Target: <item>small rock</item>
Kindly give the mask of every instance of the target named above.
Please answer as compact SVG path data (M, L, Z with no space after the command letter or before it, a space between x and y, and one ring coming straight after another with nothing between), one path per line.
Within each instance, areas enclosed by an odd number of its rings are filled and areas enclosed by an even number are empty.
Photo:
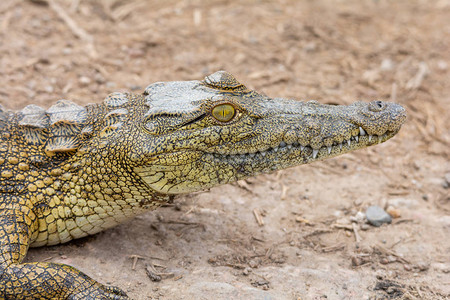
M365 214L362 212L360 211L359 210L355 216L357 218L362 221L365 220Z
M106 83L106 87L110 89L113 88L117 87L116 86L116 83L111 81L107 81Z
M259 263L258 262L257 260L253 259L248 262L248 263L251 268L258 268Z
M412 179L411 182L413 184L418 188L421 189L423 186L424 185L420 182L414 179Z
M359 253L364 254L371 254L373 253L373 249L370 245L362 243L361 244L359 248Z
M416 269L417 269L422 272L428 270L430 268L430 264L426 262L421 262L423 261L419 262L413 267Z
M360 257L354 256L351 258L352 266L359 266L363 264L363 260Z
M361 205L363 202L361 199L357 199L354 201L354 205L357 206Z
M79 79L80 84L84 85L85 86L90 84L91 83L91 79L90 78L85 76L81 76Z
M369 223L374 226L378 227L385 223L391 223L392 219L390 215L384 211L381 207L377 206L371 206L367 208L366 213L366 217Z
M353 217L356 222L361 223L365 221L366 220L366 216L363 212L359 211L358 211L354 217Z
M383 59L381 63L380 69L384 71L389 71L393 69L394 65L394 64L391 59L385 58L387 59Z
M53 93L54 91L54 90L53 86L49 85L48 85L44 87L44 90L48 93Z
M333 212L333 215L336 217L342 217L343 213L341 210L337 210Z
M393 207L394 206L389 206L386 210L387 213L393 218L397 218L401 217L401 212L400 210Z
M447 62L443 60L439 60L437 63L437 65L438 69L443 71L447 70L448 66L448 63Z
M94 76L94 80L99 84L103 84L107 81L106 80L102 74L98 73L97 72Z
M71 52L73 52L71 48L67 47L65 48L63 48L62 53L65 55L69 55L73 53Z
M361 224L360 227L361 230L365 231L369 229L369 225L365 224Z
M381 258L380 261L380 263L385 265L389 263L388 259L386 258Z

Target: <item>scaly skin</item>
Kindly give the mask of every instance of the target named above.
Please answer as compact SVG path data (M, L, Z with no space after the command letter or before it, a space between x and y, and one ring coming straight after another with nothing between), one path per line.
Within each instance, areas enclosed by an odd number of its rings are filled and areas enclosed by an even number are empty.
M397 104L374 101L370 103L357 102L348 106L323 105L313 101L304 103L292 100L270 98L249 90L228 73L221 71L210 75L203 81L170 82L152 84L140 95L113 93L102 103L82 107L68 101L60 101L46 111L36 106L29 106L16 113L0 110L0 298L13 299L53 298L60 299L126 299L127 295L117 288L104 286L70 266L54 263L22 263L29 247L59 244L110 228L138 214L172 200L175 195L201 190L264 173L324 159L386 141L397 133L406 118L405 110Z

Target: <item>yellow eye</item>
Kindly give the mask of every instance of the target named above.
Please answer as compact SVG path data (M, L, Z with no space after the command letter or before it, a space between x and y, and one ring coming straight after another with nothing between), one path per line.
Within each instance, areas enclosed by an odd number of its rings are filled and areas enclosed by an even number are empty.
M212 114L214 118L221 122L227 122L231 120L232 120L235 115L235 108L230 104L225 104L220 104L214 107L212 111Z

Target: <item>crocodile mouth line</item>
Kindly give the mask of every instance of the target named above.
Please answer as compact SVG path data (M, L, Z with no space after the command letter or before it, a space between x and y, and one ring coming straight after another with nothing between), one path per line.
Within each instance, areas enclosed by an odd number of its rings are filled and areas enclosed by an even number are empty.
M302 145L298 142L288 143L282 140L279 145L274 147L269 147L264 150L259 150L254 152L250 152L234 154L228 154L212 153L216 159L224 159L227 161L244 161L261 159L265 159L277 154L288 155L295 152L298 153L300 149L300 155L309 161L312 160L318 160L327 158L348 152L352 150L363 148L372 145L384 142L395 135L399 131L387 131L381 135L368 135L362 127L359 127L359 131L358 135L353 136L349 139L341 142L335 142L330 146L323 146L317 150L308 145Z

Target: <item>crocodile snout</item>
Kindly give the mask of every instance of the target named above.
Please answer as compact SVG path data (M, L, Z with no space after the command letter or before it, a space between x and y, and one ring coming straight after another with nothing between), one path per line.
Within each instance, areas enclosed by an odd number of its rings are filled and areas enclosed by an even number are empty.
M368 135L381 135L398 132L406 120L406 109L397 103L385 102L377 100L367 103L357 102L352 105L358 108L352 118L352 121L357 125L361 127L366 131Z

